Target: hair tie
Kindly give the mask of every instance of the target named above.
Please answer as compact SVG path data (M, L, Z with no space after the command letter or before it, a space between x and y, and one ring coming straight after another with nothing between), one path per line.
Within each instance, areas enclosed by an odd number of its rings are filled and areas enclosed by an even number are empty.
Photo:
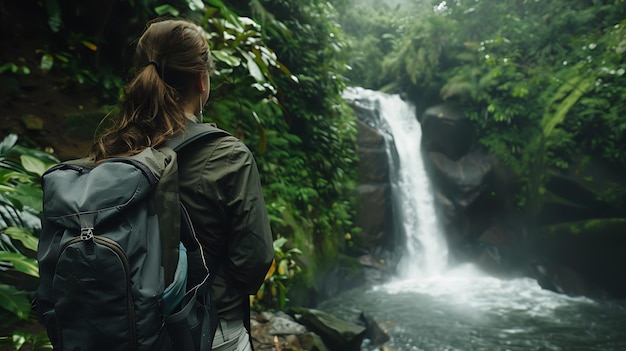
M149 60L146 66L146 67L150 65L152 65L158 70L159 68L159 66L158 62L157 62L153 60Z

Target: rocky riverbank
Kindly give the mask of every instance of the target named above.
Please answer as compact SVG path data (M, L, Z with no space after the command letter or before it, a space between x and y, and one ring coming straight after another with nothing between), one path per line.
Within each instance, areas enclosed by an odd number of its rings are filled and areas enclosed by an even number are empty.
M373 319L362 312L355 316L355 320L351 321L341 319L328 313L319 310L307 308L293 308L286 312L273 312L253 313L251 317L251 333L255 350L282 351L332 351L336 350L347 351L359 351L363 342L367 339L369 344L378 346L382 350L390 350L383 345L390 339L387 334Z

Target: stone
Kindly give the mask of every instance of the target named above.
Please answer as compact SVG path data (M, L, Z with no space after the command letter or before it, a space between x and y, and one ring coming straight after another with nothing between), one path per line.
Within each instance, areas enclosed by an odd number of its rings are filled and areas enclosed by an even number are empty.
M390 340L389 336L378 324L372 317L363 312L359 316L359 320L363 322L367 329L366 336L370 341L374 345L379 346Z
M310 330L319 335L327 346L332 350L353 351L360 351L360 347L366 335L366 327L347 321L341 319L325 312L319 310L304 308L292 308L291 311L295 316L296 321L303 324Z
M270 334L275 335L304 334L303 333L307 332L306 328L302 325L294 321L290 316L285 314L281 315L275 315L270 321L270 327L268 331Z
M457 160L466 154L471 150L474 139L474 133L471 125L463 113L453 106L448 104L443 104L428 108L424 113L420 120L422 128L422 146L424 150L431 152L441 152L449 158L453 160Z

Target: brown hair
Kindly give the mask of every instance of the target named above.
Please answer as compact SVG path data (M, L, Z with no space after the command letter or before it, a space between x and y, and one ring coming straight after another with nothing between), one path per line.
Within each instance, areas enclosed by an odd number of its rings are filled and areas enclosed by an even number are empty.
M135 53L135 75L125 88L123 97L120 102L119 111L115 116L111 126L100 134L90 151L90 155L96 162L117 155L132 155L140 152L147 147L159 145L169 137L185 127L187 119L183 110L183 104L190 95L196 75L213 69L208 44L200 27L186 20L160 20L149 23L138 41Z

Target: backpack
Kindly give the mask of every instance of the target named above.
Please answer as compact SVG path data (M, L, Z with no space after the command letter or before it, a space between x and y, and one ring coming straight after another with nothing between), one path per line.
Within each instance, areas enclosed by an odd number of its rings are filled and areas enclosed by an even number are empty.
M214 275L209 274L201 248L186 210L178 195L177 151L200 139L228 134L207 124L189 124L187 129L160 148L148 148L134 156L108 159L96 164L86 158L63 163L50 168L42 177L43 200L42 227L37 255L41 280L37 289L36 306L41 321L45 326L55 350L88 351L96 350L129 351L210 350L217 323L217 315L209 292Z

